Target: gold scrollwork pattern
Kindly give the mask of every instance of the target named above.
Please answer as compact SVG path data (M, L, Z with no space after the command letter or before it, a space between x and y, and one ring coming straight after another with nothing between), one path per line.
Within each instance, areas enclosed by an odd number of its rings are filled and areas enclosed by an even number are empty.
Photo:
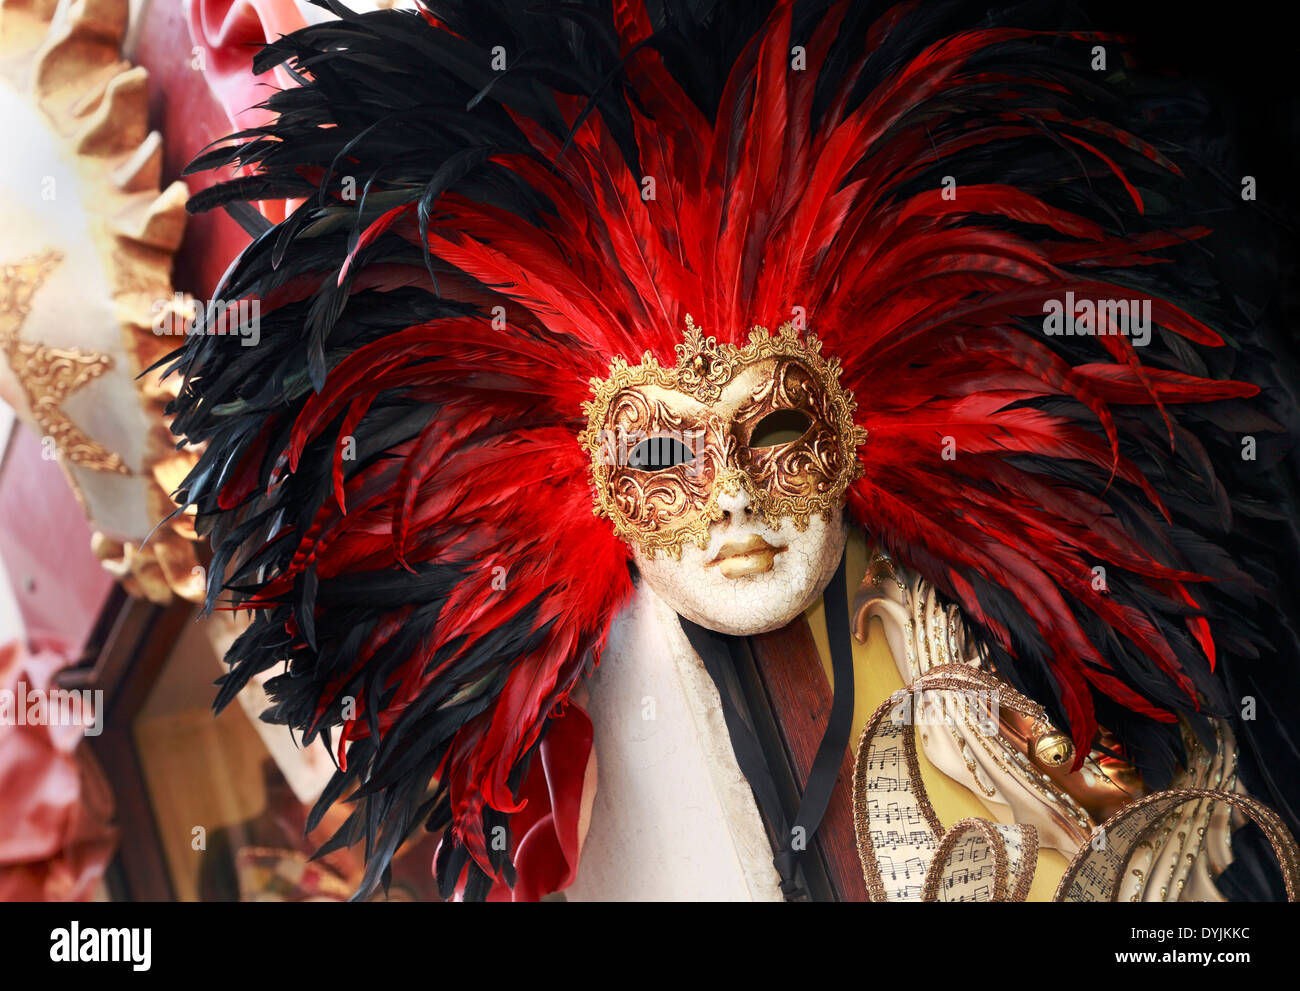
M662 551L675 557L687 543L707 544L709 527L723 516L717 500L744 487L756 511L773 527L788 517L802 531L815 514L828 514L863 470L855 451L866 439L866 431L854 423L854 397L839 385L839 361L821 357L821 343L811 334L802 339L790 323L780 327L775 337L764 327L753 327L746 346L719 345L687 316L685 341L677 346L678 365L665 369L648 351L636 367L615 357L608 379L592 379L593 399L582 406L588 426L578 437L590 456L595 514L610 518L617 535L651 553ZM693 451L689 461L653 470L642 470L628 462L627 452L644 438L681 438ZM797 409L810 421L800 437L768 445L752 445L755 429L772 412ZM753 389L724 402L723 394L742 374L756 369L762 372ZM703 408L695 415L673 410L656 389L687 397Z
M19 331L30 312L32 298L43 281L62 259L61 252L51 250L14 264L0 266L0 344L26 398L33 418L46 436L52 438L57 452L70 463L89 469L120 474L130 473L121 457L92 440L66 416L61 407L68 396L113 368L113 359L108 355L67 347L53 347L19 340Z

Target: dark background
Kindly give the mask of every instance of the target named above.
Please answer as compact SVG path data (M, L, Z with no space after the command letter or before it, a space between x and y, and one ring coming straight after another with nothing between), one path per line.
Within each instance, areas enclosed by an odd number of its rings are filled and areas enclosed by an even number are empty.
M1141 70L1186 81L1204 92L1215 112L1207 124L1225 140L1228 155L1236 159L1237 173L1256 177L1258 202L1277 221L1260 223L1259 236L1272 244L1278 267L1275 287L1281 319L1275 322L1279 341L1293 362L1300 357L1300 154L1300 14L1295 4L1252 0L1219 5L1169 3L1164 0L1102 0L1080 4L1095 29L1123 32L1133 38L1132 51Z

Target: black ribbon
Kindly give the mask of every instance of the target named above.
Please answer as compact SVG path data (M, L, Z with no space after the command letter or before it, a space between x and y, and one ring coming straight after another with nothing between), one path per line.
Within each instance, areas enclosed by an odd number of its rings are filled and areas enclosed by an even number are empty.
M846 561L843 557L825 592L824 598L833 675L833 697L826 728L812 764L793 823L785 817L773 773L757 737L742 716L724 672L732 661L731 638L679 617L681 626L717 688L727 729L739 765L754 793L761 812L784 839L772 861L781 879L781 891L790 900L807 896L797 877L799 857L819 828L834 789L850 736L854 704L854 680L846 585ZM793 842L802 829L803 848L796 850Z

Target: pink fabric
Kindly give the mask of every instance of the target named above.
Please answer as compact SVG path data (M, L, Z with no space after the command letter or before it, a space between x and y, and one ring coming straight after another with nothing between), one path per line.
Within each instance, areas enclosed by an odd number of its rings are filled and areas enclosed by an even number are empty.
M0 557L4 560L29 642L66 644L69 654L79 651L99 615L113 582L91 550L91 531L79 502L57 462L43 458L40 438L24 425L15 425L0 471ZM15 635L15 630L0 631L0 641Z
M208 52L206 74L209 85L230 117L232 125L240 129L259 126L269 121L271 116L268 112L254 107L268 96L269 77L254 77L251 72L251 60L262 45L303 27L305 23L293 0L186 0L186 11L194 44L203 46Z
M256 106L266 100L275 86L291 85L291 78L281 70L258 77L251 73L251 60L261 46L306 25L293 0L186 0L186 10L192 42L206 50L205 79L228 116L233 129L254 128L269 122L272 114ZM261 203L262 212L275 223L285 218L286 211L284 201Z
M252 75L250 61L263 44L305 24L292 0L187 0L183 2L152 3L140 27L133 58L150 72L150 120L164 136L163 184L174 181L197 154L238 127L258 123L266 112L248 109L265 100L274 87L287 81L269 73L259 78ZM232 260L249 242L242 228L221 209L191 216L173 266L175 287L207 300ZM236 174L230 170L200 172L182 178L192 195ZM274 222L282 218L286 209L283 201L261 203L264 214ZM190 52L195 46L201 50L206 71L196 73Z
M84 746L81 726L0 725L0 901L66 901L90 899L116 846L116 831L109 825L114 807L106 780ZM0 646L0 688L12 692L51 689L54 675L69 662L61 652L47 649L28 654L17 641Z

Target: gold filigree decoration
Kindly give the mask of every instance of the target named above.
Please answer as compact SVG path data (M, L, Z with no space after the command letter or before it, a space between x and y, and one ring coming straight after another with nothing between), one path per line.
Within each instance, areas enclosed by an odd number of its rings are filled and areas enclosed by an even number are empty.
M619 356L612 359L609 378L591 380L593 398L582 406L588 425L578 438L590 457L595 514L611 519L616 535L652 555L661 551L676 558L685 544L707 545L710 527L724 515L718 504L720 496L745 489L755 507L773 528L787 517L802 532L815 514L828 519L850 484L864 472L856 450L868 438L865 430L854 423L855 400L839 383L839 360L821 356L821 342L811 333L802 338L790 322L780 326L775 336L762 326L752 327L746 346L723 344L704 334L688 314L683 343L676 346L677 364L665 369L648 350L635 367ZM815 424L802 439L747 456L742 466L735 455L741 445L734 428L710 411L726 386L745 370L769 359L776 359L771 381L760 392L784 394L792 382ZM654 412L664 404L650 401L640 389L653 386L691 397L706 408L694 432L702 442L702 455L691 464L653 473L625 467L613 451L618 428L628 423L652 428L681 428L679 421L660 423ZM770 395L756 403L745 422L751 428L766 410L799 407L772 401Z
M67 397L113 368L113 359L108 355L71 348L53 347L19 340L19 331L30 312L32 297L48 275L63 258L58 251L47 251L15 264L0 266L0 344L26 398L33 417L44 434L53 439L56 451L70 463L89 469L128 475L129 470L120 456L90 439L62 410Z
M720 395L721 387L732 378L735 368L735 357L719 347L715 338L711 336L705 337L688 313L685 318L685 342L674 346L678 356L677 373L677 388L692 395L702 403L714 402Z

